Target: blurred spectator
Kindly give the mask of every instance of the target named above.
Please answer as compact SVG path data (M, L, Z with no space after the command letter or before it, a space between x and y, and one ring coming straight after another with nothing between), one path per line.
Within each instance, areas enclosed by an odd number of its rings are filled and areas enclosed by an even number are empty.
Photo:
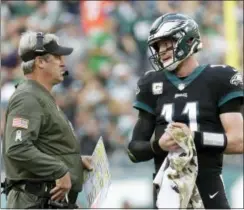
M35 12L31 13L29 17L27 19L26 25L28 30L38 31L49 32L55 32L55 26L62 11L61 7L62 3L59 1L35 1L33 2L38 2L37 4L38 6ZM31 1L26 1L30 4Z

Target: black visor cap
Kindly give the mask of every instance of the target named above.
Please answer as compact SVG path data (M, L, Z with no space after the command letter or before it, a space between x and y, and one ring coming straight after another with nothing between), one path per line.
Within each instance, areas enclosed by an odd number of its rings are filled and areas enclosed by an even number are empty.
M44 45L44 49L40 51L41 50L37 51L37 50L27 52L21 56L21 59L25 62L35 59L35 57L47 54L51 54L55 55L62 56L70 55L72 53L73 49L74 48L66 47L59 45L58 44L56 41L52 41L47 44Z

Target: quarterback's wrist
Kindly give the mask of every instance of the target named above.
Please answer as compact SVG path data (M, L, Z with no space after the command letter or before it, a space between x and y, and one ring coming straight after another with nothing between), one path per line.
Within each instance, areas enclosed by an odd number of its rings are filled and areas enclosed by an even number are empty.
M204 132L195 131L193 135L195 144L196 150L209 149L213 149L220 152L224 152L225 149L227 145L227 139L226 135L222 133L218 133Z
M159 145L159 141L155 140L157 141L151 141L151 147L152 151L156 154L160 154L164 151Z

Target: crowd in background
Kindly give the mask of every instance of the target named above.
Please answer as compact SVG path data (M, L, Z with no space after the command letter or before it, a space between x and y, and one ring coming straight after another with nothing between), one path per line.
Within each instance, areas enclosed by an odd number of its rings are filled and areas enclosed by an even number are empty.
M124 1L32 1L2 1L1 8L1 132L2 138L4 125L4 117L8 100L15 89L14 85L23 78L23 74L20 68L20 60L17 53L19 40L22 33L27 30L41 31L54 33L60 37L60 44L64 43L74 48L73 53L65 59L69 75L62 84L55 86L53 93L58 104L68 117L73 125L80 143L81 153L88 155L92 153L99 136L103 136L109 158L120 161L120 157L125 156L125 149L130 137L137 113L132 107L135 96L135 88L138 78L146 71L151 69L148 59L147 37L151 23L159 16L168 12L182 12L191 16L198 22L201 32L204 50L197 55L201 63L224 64L225 53L228 49L225 38L224 30L222 1L136 1L130 0ZM243 47L243 1L238 1L235 13L238 21L238 42L240 58L243 59L242 51ZM244 60L240 60L241 65Z

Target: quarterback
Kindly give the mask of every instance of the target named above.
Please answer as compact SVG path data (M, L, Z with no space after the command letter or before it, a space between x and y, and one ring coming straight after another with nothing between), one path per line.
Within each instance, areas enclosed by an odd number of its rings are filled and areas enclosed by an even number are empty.
M148 44L151 51L150 60L154 69L145 73L139 80L134 107L139 110L138 118L133 131L132 139L128 146L128 155L133 162L139 162L154 159L155 167L155 171L157 172L169 151L177 150L178 146L175 141L164 131L169 123L176 127L182 128L192 133L197 151L199 169L196 183L205 208L216 209L226 209L230 208L225 192L221 176L222 174L223 154L243 154L243 117L241 113L241 108L243 101L243 82L241 74L231 66L225 65L214 65L208 64L200 65L195 57L195 53L199 52L202 48L202 44L200 35L198 25L193 19L185 15L176 13L168 13L157 18L152 25L150 31L148 39ZM153 135L154 139L150 141Z

